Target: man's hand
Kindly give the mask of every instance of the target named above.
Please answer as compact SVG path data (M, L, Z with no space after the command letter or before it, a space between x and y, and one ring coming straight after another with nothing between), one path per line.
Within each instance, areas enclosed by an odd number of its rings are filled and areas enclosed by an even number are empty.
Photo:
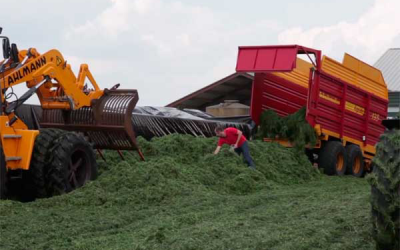
M221 148L221 146L217 146L217 147L214 152L214 155L217 155L219 152Z
M238 148L238 144L235 144L234 147L235 149Z

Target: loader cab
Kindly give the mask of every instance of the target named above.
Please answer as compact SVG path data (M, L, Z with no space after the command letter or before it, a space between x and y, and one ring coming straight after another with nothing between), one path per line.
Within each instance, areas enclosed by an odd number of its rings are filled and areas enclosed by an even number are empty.
M17 45L13 43L11 45L8 37L4 36L0 36L0 40L1 38L2 40L2 51L4 60L11 59L13 65L17 65L19 63L19 59L18 54L19 52L17 48ZM0 35L1 35L2 31L2 29L0 26Z
M10 46L10 42L8 38L9 37L1 36L0 37L2 40L2 47L3 57L4 59L8 59L10 55L11 48ZM2 32L2 29L0 26L0 36Z

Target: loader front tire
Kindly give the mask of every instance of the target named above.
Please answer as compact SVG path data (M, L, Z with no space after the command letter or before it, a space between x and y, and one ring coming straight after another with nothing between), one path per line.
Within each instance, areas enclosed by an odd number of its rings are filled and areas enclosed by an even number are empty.
M27 182L30 187L30 192L33 198L43 198L48 197L46 189L46 185L47 165L49 164L49 160L52 153L51 149L54 145L57 140L65 131L57 129L41 129L39 134L36 138L31 161L30 168L28 172L27 178L28 178Z
M347 157L347 162L346 173L352 175L356 177L363 177L365 173L364 169L364 165L363 156L360 147L357 145L349 145L344 149L346 149Z
M48 168L47 181L47 192L51 195L49 196L59 195L70 192L85 185L89 181L97 178L97 163L95 158L95 154L91 145L83 136L72 132L67 132L61 136L51 150L52 154Z
M318 158L318 165L324 169L324 173L328 175L336 175L343 176L346 171L347 155L345 149L341 143L337 141L329 141L321 148Z
M7 171L6 167L5 156L2 148L0 145L0 199L6 199L7 178Z
M396 250L400 249L400 131L392 131L382 135L376 149L376 154L372 161L373 169L373 173L369 176L369 181L371 185L371 204L372 212L373 236L376 242L376 250Z

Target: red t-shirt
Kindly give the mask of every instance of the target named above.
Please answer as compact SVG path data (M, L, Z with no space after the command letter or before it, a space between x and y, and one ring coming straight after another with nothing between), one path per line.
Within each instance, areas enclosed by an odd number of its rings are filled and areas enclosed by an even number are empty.
M232 145L236 144L236 142L238 138L238 129L231 127L230 128L226 128L224 131L226 135L226 137L220 137L218 142L218 146L222 146L224 144ZM245 136L243 134L239 140L238 147L241 147L246 140Z

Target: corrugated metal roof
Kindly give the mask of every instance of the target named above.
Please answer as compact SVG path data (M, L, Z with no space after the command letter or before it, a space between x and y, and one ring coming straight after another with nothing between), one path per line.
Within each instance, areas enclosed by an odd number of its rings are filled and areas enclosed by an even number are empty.
M373 66L379 69L380 69L384 77L386 83L390 91L400 91L400 48L391 48L386 51L378 60Z

